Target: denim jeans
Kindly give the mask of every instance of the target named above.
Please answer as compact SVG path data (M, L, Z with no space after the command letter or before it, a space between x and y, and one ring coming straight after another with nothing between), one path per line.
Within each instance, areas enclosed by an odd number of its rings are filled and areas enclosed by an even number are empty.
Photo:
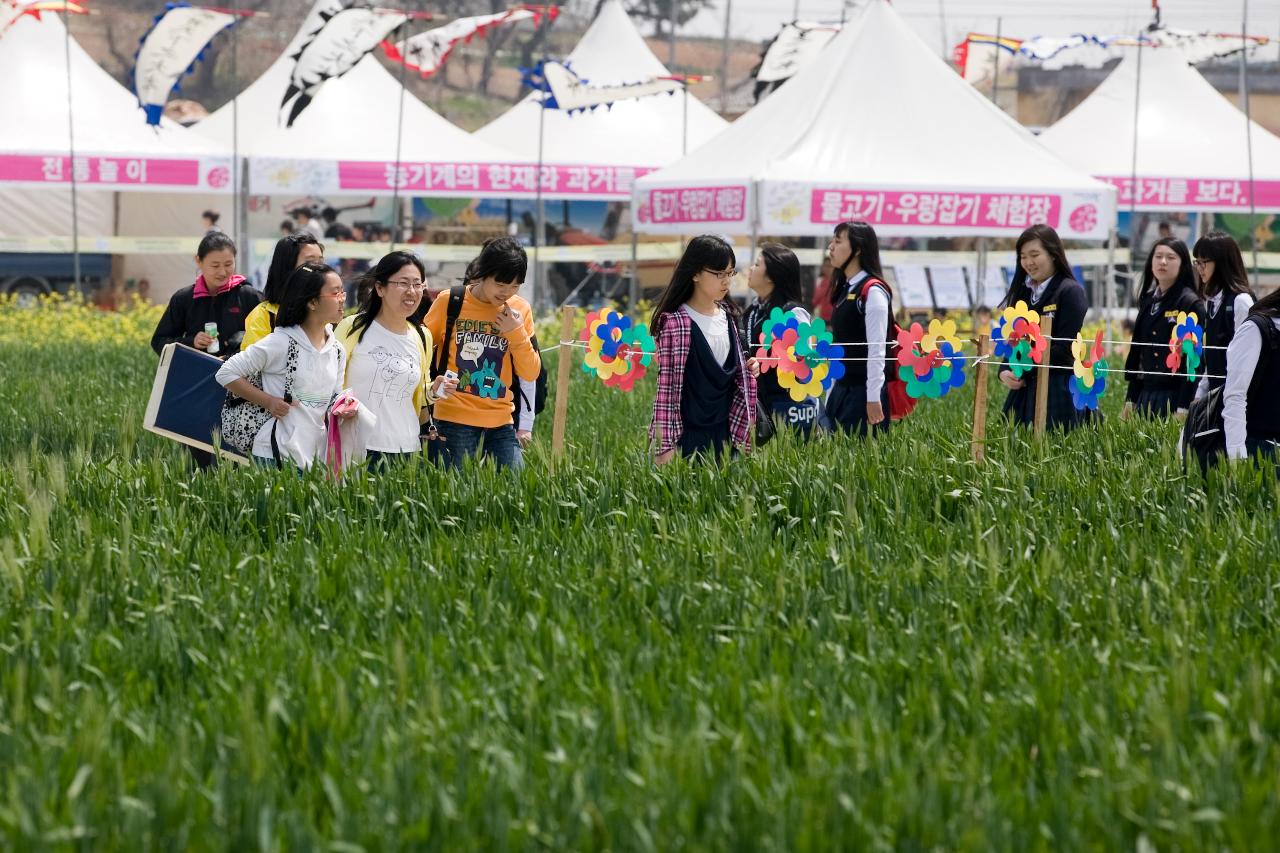
M461 424L436 419L439 439L429 442L429 455L432 461L448 469L460 468L464 459L482 453L484 457L492 459L498 467L519 470L522 466L522 453L512 424L489 428Z

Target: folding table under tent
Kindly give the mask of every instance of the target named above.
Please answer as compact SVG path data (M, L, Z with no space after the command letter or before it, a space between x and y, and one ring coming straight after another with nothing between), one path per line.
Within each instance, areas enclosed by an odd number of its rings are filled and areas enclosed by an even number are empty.
M1032 223L1048 223L1069 240L1106 240L1115 215L1115 190L1068 164L1039 144L1031 133L984 98L938 57L887 2L876 0L811 62L769 97L704 146L671 165L639 179L636 194L642 231L682 235L702 231L733 234L826 235L839 222L858 218L874 225L881 236L1015 236Z
M1280 139L1251 120L1217 90L1174 48L1133 48L1101 84L1073 110L1039 136L1041 142L1068 163L1117 188L1120 210L1248 213L1252 207L1257 212L1280 213ZM1135 136L1135 98L1137 103Z
M85 250L109 255L120 248L120 237L154 237L130 215L136 204L194 195L230 204L231 158L219 146L166 119L157 129L147 125L136 97L100 68L74 39L68 40L63 21L49 13L40 20L21 16L0 41L0 78L9 82L0 89L0 114L10 119L0 124L0 247L11 251L68 252L74 231ZM185 256L124 254L121 272L125 277L148 277L159 284L176 275L189 284L194 241ZM73 226L71 181L74 175L77 222ZM188 231L198 237L198 212ZM68 54L71 96L68 102ZM52 245L47 238L64 238ZM72 163L72 126L75 155Z

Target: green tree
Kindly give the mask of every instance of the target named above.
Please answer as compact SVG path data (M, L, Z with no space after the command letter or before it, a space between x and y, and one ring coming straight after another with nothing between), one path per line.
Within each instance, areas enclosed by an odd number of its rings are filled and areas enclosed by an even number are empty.
M628 4L630 15L653 23L655 36L668 34L672 15L672 3L676 4L675 8L677 27L682 26L704 9L712 6L715 0L632 0ZM597 14L603 4L604 0L597 3Z

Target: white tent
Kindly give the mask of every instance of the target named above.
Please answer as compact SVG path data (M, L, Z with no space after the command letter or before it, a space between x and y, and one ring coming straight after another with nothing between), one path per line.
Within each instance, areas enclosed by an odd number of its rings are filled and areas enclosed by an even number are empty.
M1120 207L1142 210L1197 210L1227 212L1249 210L1249 141L1245 131L1251 130L1256 210L1280 212L1280 139L1251 121L1196 71L1176 48L1144 49L1132 49L1102 84L1070 113L1040 135L1043 144L1073 165L1118 188ZM1134 97L1138 100L1136 163L1135 169ZM1142 65L1139 91L1139 60Z
M981 96L935 54L887 2L876 0L810 64L703 148L636 182L641 230L663 233L714 232L804 235L827 233L838 222L859 218L873 223L882 236L1010 236L1035 223L1048 223L1069 239L1105 239L1115 216L1114 190L1065 163L1038 143L1031 134Z
M452 125L407 91L402 94L401 82L369 54L342 78L328 81L290 128L282 125L280 105L294 64L291 56L299 40L317 26L315 8L288 50L257 80L239 95L239 152L250 159L250 188L255 194L393 195L398 175L400 194L442 197L535 197L537 165ZM548 197L627 198L631 187L616 188L588 169L549 168L543 172L544 194ZM194 128L229 149L232 144L233 112L230 102Z
M623 101L588 112L570 114L557 110L546 110L542 149L544 163L560 164L633 167L636 175L679 159L686 149L691 152L726 127L727 123L694 97L676 93ZM670 74L649 49L618 0L606 0L597 17L567 59L572 69L591 84L622 84ZM538 162L540 107L538 96L532 93L514 107L475 133L479 139L515 152L520 160Z
M395 190L396 160L401 162L401 191L442 196L477 196L477 183L468 177L490 165L510 163L510 153L480 142L433 111L408 92L403 95L400 83L369 54L344 76L327 82L290 128L284 125L280 106L295 62L291 57L300 41L320 24L314 8L289 48L253 83L238 95L238 151L250 160L250 187L255 194L392 194ZM232 149L235 112L229 102L194 128L228 150ZM454 163L468 168L446 168ZM403 120L399 117L403 99Z
M78 232L83 241L106 237L191 237L188 255L125 254L114 272L124 279L151 280L153 298L160 298L192 280L191 255L202 232L198 212L208 206L229 211L232 173L231 158L214 143L166 119L157 129L148 125L135 96L97 65L73 38L68 44L63 21L49 13L41 19L20 18L0 41L0 78L8 82L0 90L0 148L0 236L15 238L68 237ZM67 59L68 46L76 160L75 227L72 214L70 135L68 116ZM158 215L157 211L171 211L176 205L185 215Z
M56 15L46 14L41 21L27 15L18 19L0 42L0 79L7 81L0 93L0 193L0 235L69 236L72 232L69 189L74 170L70 155L72 126L74 130L77 194L81 233L97 236L114 236L113 191L154 191L177 192L214 191L230 187L230 159L220 155L217 146L168 120L156 128L148 126L135 97L99 67L73 38L68 45L63 22ZM68 121L68 47L74 124Z

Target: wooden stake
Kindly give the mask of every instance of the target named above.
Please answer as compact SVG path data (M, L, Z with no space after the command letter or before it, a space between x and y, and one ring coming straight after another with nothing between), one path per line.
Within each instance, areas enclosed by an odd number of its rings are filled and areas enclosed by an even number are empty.
M1047 399L1048 395L1051 354L1053 317L1044 317L1041 323L1041 332L1046 341L1047 346L1043 356L1043 360L1037 369L1037 382L1034 421L1034 437L1038 440L1043 439L1046 427L1047 417Z
M977 338L978 358L974 372L975 389L971 447L972 459L981 464L985 459L985 435L988 405L988 381L987 377L988 365L984 360L989 344L989 334L983 333Z
M552 452L553 462L563 457L565 442L570 375L573 359L572 347L565 347L564 342L573 340L574 325L576 312L574 308L566 306L561 309L561 324L558 355L558 364L552 440Z

